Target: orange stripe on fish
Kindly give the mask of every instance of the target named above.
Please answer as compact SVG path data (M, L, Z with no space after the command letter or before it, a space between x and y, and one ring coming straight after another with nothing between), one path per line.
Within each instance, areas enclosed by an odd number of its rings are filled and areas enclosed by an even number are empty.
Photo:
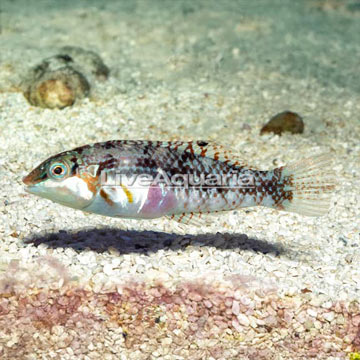
M95 194L97 191L99 184L99 179L96 175L95 177L90 174L86 172L82 172L84 173L78 174L76 176L85 181L89 190Z
M114 204L114 203L110 198L109 196L104 189L101 189L100 192L100 196L111 206L115 205Z
M127 197L129 203L133 203L133 198L132 194L129 190L125 185L121 184L121 186L123 190Z

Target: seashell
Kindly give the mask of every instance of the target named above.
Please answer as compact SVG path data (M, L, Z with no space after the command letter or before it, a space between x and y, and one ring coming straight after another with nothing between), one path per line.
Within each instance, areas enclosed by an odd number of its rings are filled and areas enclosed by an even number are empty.
M79 72L67 66L54 71L48 71L46 66L42 68L47 69L41 73L42 66L37 68L34 72L36 76L28 82L27 88L24 94L30 104L45 108L62 108L73 105L76 99L82 98L88 95L90 90L90 85L84 76Z
M22 84L24 95L30 104L45 108L62 108L73 105L76 100L88 96L90 91L90 83L88 79L93 80L104 80L108 78L109 70L100 57L95 52L82 49L78 47L66 46L61 49L61 53L45 59L39 64L33 67L29 72Z
M104 63L100 56L94 52L90 50L85 50L79 47L70 46L66 46L60 49L64 56L68 56L72 58L75 63L81 68L84 73L89 74L95 75L97 80L102 80L102 81L107 79L109 75L109 69Z

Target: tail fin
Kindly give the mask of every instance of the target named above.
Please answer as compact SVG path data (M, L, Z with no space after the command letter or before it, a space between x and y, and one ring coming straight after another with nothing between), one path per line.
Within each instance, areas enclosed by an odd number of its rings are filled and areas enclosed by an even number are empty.
M281 169L281 177L279 181L283 184L285 193L289 194L288 199L279 204L280 208L286 211L295 212L303 215L312 216L319 216L324 215L328 211L330 204L330 193L335 189L335 179L329 167L331 160L331 154L324 154L309 158L286 166Z

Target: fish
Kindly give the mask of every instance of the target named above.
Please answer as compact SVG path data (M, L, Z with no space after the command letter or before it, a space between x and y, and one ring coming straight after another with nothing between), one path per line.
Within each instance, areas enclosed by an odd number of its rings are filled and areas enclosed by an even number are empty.
M136 140L112 140L78 147L52 156L33 169L23 180L27 192L34 194L65 206L91 213L113 217L135 219L151 219L164 217L186 224L201 224L205 214L215 213L256 206L261 206L308 216L321 216L327 213L330 205L330 196L336 184L330 166L331 154L321 154L269 170L260 170L250 166L232 150L210 141L158 141Z

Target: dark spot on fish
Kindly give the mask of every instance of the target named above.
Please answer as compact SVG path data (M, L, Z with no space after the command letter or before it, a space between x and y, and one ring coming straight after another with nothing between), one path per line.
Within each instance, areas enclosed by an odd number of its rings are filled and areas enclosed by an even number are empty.
M117 164L117 160L113 157L109 159L104 161L100 162L100 164L98 168L97 175L98 177L101 174L102 170L106 169L107 170L114 168Z
M179 161L184 161L182 162L187 163L188 161L192 162L193 161L195 157L193 153L187 152L183 152L181 155L181 159L180 157Z
M77 162L75 162L71 169L71 173L74 174L79 167L79 166ZM76 159L74 160L76 161Z
M143 151L144 155L148 155L149 153L150 147L152 146L147 145L145 146L144 147Z
M198 146L207 146L208 144L208 142L203 141L199 141L197 142Z
M115 144L111 141L109 141L104 144L104 148L107 149L115 148Z
M88 149L91 148L91 145L85 145L74 149L73 152L75 152L79 154L80 156L83 152L83 151Z
M100 191L100 195L111 207L114 203L110 198L106 192L102 189Z
M142 169L145 171L149 169L157 168L160 164L158 164L156 160L150 157L139 157L135 163L134 166L137 168ZM160 167L162 167L161 165Z

